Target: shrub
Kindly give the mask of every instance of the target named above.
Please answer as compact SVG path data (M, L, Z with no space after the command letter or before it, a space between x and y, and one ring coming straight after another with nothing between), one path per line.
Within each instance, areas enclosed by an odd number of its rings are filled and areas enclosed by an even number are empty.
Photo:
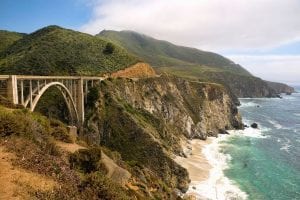
M69 159L71 167L79 170L85 173L89 173L93 171L96 171L99 167L99 162L101 158L101 148L97 147L93 147L89 149L81 149L74 153L70 155Z
M21 122L19 117L14 115L10 113L1 113L0 116L0 136L3 137L14 135L18 135L22 134L25 130L23 119Z
M91 108L92 107L94 106L96 102L99 98L100 97L99 90L97 87L93 87L91 88L90 88L88 93L87 96L87 107Z
M58 120L54 119L50 119L50 121L51 131L50 131L52 136L56 139L64 142L71 143L73 142L73 140L67 128L63 123Z
M107 177L106 179L105 175L99 172L95 172L88 175L86 175L85 180L83 180L81 185L82 191L83 196L84 195L85 199L93 199L112 200L110 199L119 200L127 200L131 199L124 189L119 185L117 183L110 181Z
M108 42L105 47L103 51L104 54L112 54L114 52L115 46L110 42Z

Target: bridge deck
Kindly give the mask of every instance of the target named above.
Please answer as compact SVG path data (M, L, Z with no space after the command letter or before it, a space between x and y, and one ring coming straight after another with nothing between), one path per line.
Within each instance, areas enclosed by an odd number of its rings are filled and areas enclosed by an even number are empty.
M9 78L9 75L0 75L0 80L5 80Z
M51 80L55 79L66 80L76 80L80 79L87 80L100 80L100 81L105 79L104 77L100 77L86 76L42 76L24 75L16 75L16 78L19 80L46 80L44 79ZM9 78L9 75L0 75L0 80L5 80Z

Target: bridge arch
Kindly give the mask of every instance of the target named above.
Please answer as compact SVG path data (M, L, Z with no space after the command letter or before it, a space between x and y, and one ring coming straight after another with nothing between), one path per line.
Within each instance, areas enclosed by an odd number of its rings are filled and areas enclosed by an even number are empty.
M43 95L50 87L54 87L58 88L67 104L69 113L71 114L71 120L74 121L74 119L78 122L78 126L82 126L84 122L85 112L84 104L88 101L87 99L87 95L90 87L94 87L94 85L98 85L101 81L105 80L108 77L99 77L77 76L39 76L17 75L0 75L0 81L6 82L6 96L14 105L20 104L27 108L31 110L29 111L34 111L40 99Z
M54 87L58 88L58 89L62 95L68 108L71 118L74 119L75 117L76 122L79 123L79 118L78 113L75 102L69 90L63 83L59 82L50 82L52 83L47 83L49 84L42 85L41 89L38 90L38 94L32 99L32 103L30 106L30 111L34 111L40 99L43 95L49 88ZM30 99L27 99L25 105L27 106L28 103L30 103Z

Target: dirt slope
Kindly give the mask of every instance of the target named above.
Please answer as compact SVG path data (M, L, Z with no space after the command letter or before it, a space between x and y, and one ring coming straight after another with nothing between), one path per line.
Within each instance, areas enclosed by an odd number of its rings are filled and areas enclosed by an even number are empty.
M38 189L44 191L48 191L53 189L57 184L56 182L50 179L38 174L19 168L14 167L10 161L15 158L14 154L6 152L4 148L0 146L0 200L16 200L31 199L27 189L32 188Z

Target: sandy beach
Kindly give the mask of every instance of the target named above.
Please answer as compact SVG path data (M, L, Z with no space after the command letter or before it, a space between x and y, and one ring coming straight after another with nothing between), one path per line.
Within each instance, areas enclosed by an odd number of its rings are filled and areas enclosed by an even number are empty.
M183 144L185 154L187 155L187 158L181 157L176 157L176 162L177 162L188 170L191 181L189 188L186 195L190 195L194 196L198 200L211 199L209 200L242 199L246 199L247 195L244 193L224 175L223 170L227 168L227 163L229 159L230 161L230 156L219 152L219 142L224 140L229 136L220 134L218 138L209 138L205 141L201 140L193 140Z
M210 170L212 167L209 163L202 151L205 145L207 145L211 143L213 139L209 137L206 141L198 139L193 140L188 144L186 144L186 148L191 149L188 153L186 153L188 157L186 158L177 156L175 160L178 163L182 166L188 170L190 178L192 182L201 182L206 180L209 178L209 174Z

